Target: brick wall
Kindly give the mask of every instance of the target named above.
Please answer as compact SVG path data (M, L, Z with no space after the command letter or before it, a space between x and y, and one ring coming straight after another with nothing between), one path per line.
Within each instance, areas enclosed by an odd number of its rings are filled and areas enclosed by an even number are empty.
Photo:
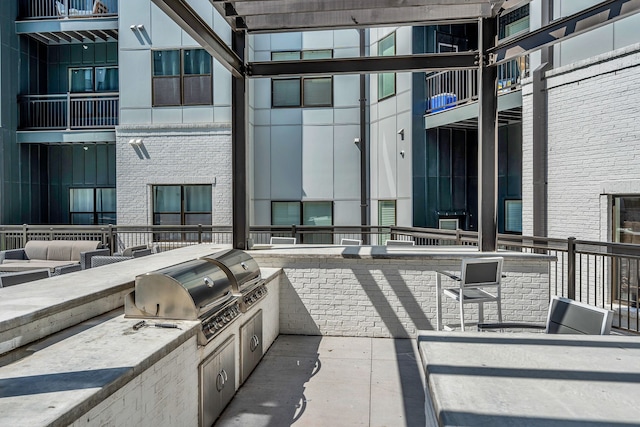
M344 259L340 257L269 256L268 254L257 253L253 255L262 267L280 267L284 269L280 290L280 332L284 334L383 337L416 337L416 330L435 329L436 315L435 269L460 270L460 260L354 259ZM503 320L545 323L548 309L548 262L521 258L516 261L505 261L505 271L508 277L503 281ZM444 323L459 323L458 307L450 300L443 300ZM495 304L485 304L485 321L496 321ZM477 319L477 310L470 304L466 309L469 321Z
M134 126L121 126L117 129L116 154L117 212L119 225L152 224L152 201L151 186L163 184L212 184L213 215L212 225L232 225L232 210L231 131L228 125L206 124L208 125ZM139 139L143 142L138 146L129 144L131 139Z
M610 239L609 200L601 194L640 194L640 178L638 174L638 159L640 155L640 102L640 43L625 48L547 72L548 103L548 233L550 237L565 238L571 236L588 240ZM532 126L530 89L523 89L523 233L532 231L532 209L531 162Z

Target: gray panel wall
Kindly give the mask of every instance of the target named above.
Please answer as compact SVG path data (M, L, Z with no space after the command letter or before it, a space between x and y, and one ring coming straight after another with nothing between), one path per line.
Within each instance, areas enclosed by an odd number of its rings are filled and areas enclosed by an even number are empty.
M351 225L360 224L360 152L353 140L359 136L359 77L355 75L334 76L333 87L333 108L271 108L271 79L251 79L249 96L250 120L254 130L252 142L253 163L252 223L258 225L271 225L271 201L332 201L334 206L334 225ZM257 61L270 60L271 51L292 51L322 49L333 49L334 57L351 57L359 55L359 36L356 30L342 30L264 35L251 35L250 40L250 57Z

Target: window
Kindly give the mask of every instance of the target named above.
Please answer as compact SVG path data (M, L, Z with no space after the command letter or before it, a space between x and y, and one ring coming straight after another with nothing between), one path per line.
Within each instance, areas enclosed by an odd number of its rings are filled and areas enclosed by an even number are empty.
M298 225L324 226L331 227L333 224L333 203L329 201L317 201L301 202L295 201L291 202L287 201L274 201L272 204L272 225L281 225L285 226ZM332 237L331 233L319 233L309 233L302 236L302 243L332 243Z
M613 197L613 216L612 220L613 240L615 242L631 244L640 244L640 196L636 195L629 195L631 196ZM638 295L640 292L640 260L630 257L628 258L614 258L613 268L614 290L616 299L622 303L637 307L638 305Z
M378 203L378 225L381 227L387 227L396 225L396 200L379 200ZM385 244L385 242L391 238L391 235L387 233L380 233L379 240L379 244Z
M507 38L525 31L529 31L529 5L527 4L504 15L499 18L499 39Z
M380 100L395 95L395 73L382 73L378 75L378 100ZM393 33L378 42L378 56L395 56L395 33Z
M211 185L186 185L182 186L163 185L163 186L153 186L153 225L183 225L212 224L212 194Z
M83 67L81 68L69 68L69 92L74 93L101 92L116 92L119 90L118 77L118 67Z
M115 188L70 188L70 220L71 224L91 225L97 225L116 224L116 192Z
M188 49L184 50L164 50L153 51L153 106L208 105L213 105L212 82L212 63L211 56L202 49Z
M153 225L212 225L212 185L162 185L153 187ZM177 240L196 241L198 237L197 233L156 233L153 238L160 241L170 241Z
M505 204L504 221L505 221L504 228L505 232L510 233L522 233L522 200L505 200Z
M326 77L291 78L272 79L272 108L300 107L331 107L333 104L333 80L331 76ZM296 51L272 52L272 61L303 60L308 60L332 58L332 50L310 50L308 51Z

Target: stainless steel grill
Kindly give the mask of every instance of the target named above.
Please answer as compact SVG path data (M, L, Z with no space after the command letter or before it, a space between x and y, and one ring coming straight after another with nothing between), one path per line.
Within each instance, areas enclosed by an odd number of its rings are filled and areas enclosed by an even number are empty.
M257 263L251 256L241 250L229 249L200 258L137 276L135 280L135 290L125 297L125 317L150 319L201 320L201 329L199 335L199 343L204 345L225 328L235 318L247 310L259 300L265 296L267 291Z
M125 298L125 317L151 319L200 320L199 344L204 345L220 332L236 317L240 315L239 298L235 295L227 273L214 264L204 260L192 260L141 275L135 278L135 290Z
M234 294L240 299L240 309L243 313L247 311L267 294L267 290L265 282L262 278L258 264L250 255L243 251L235 249L228 249L200 258L218 266L221 270L225 271L230 279Z

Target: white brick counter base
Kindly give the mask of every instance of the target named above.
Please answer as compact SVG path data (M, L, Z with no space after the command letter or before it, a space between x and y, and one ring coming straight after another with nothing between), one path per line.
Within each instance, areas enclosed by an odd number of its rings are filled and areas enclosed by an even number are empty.
M435 270L459 271L462 257L497 255L487 253L481 254L475 249L436 249L432 248L390 249L383 247L328 247L318 248L298 246L250 252L262 267L284 268L280 291L280 333L293 334L405 338L415 337L418 330L435 329L436 315ZM544 323L547 315L549 295L548 273L550 257L508 252L499 252L505 258L502 305L504 321L522 321ZM444 299L443 308L445 323L459 323L457 305ZM495 304L485 304L485 321L496 321ZM477 319L477 312L472 304L467 311L471 319Z

